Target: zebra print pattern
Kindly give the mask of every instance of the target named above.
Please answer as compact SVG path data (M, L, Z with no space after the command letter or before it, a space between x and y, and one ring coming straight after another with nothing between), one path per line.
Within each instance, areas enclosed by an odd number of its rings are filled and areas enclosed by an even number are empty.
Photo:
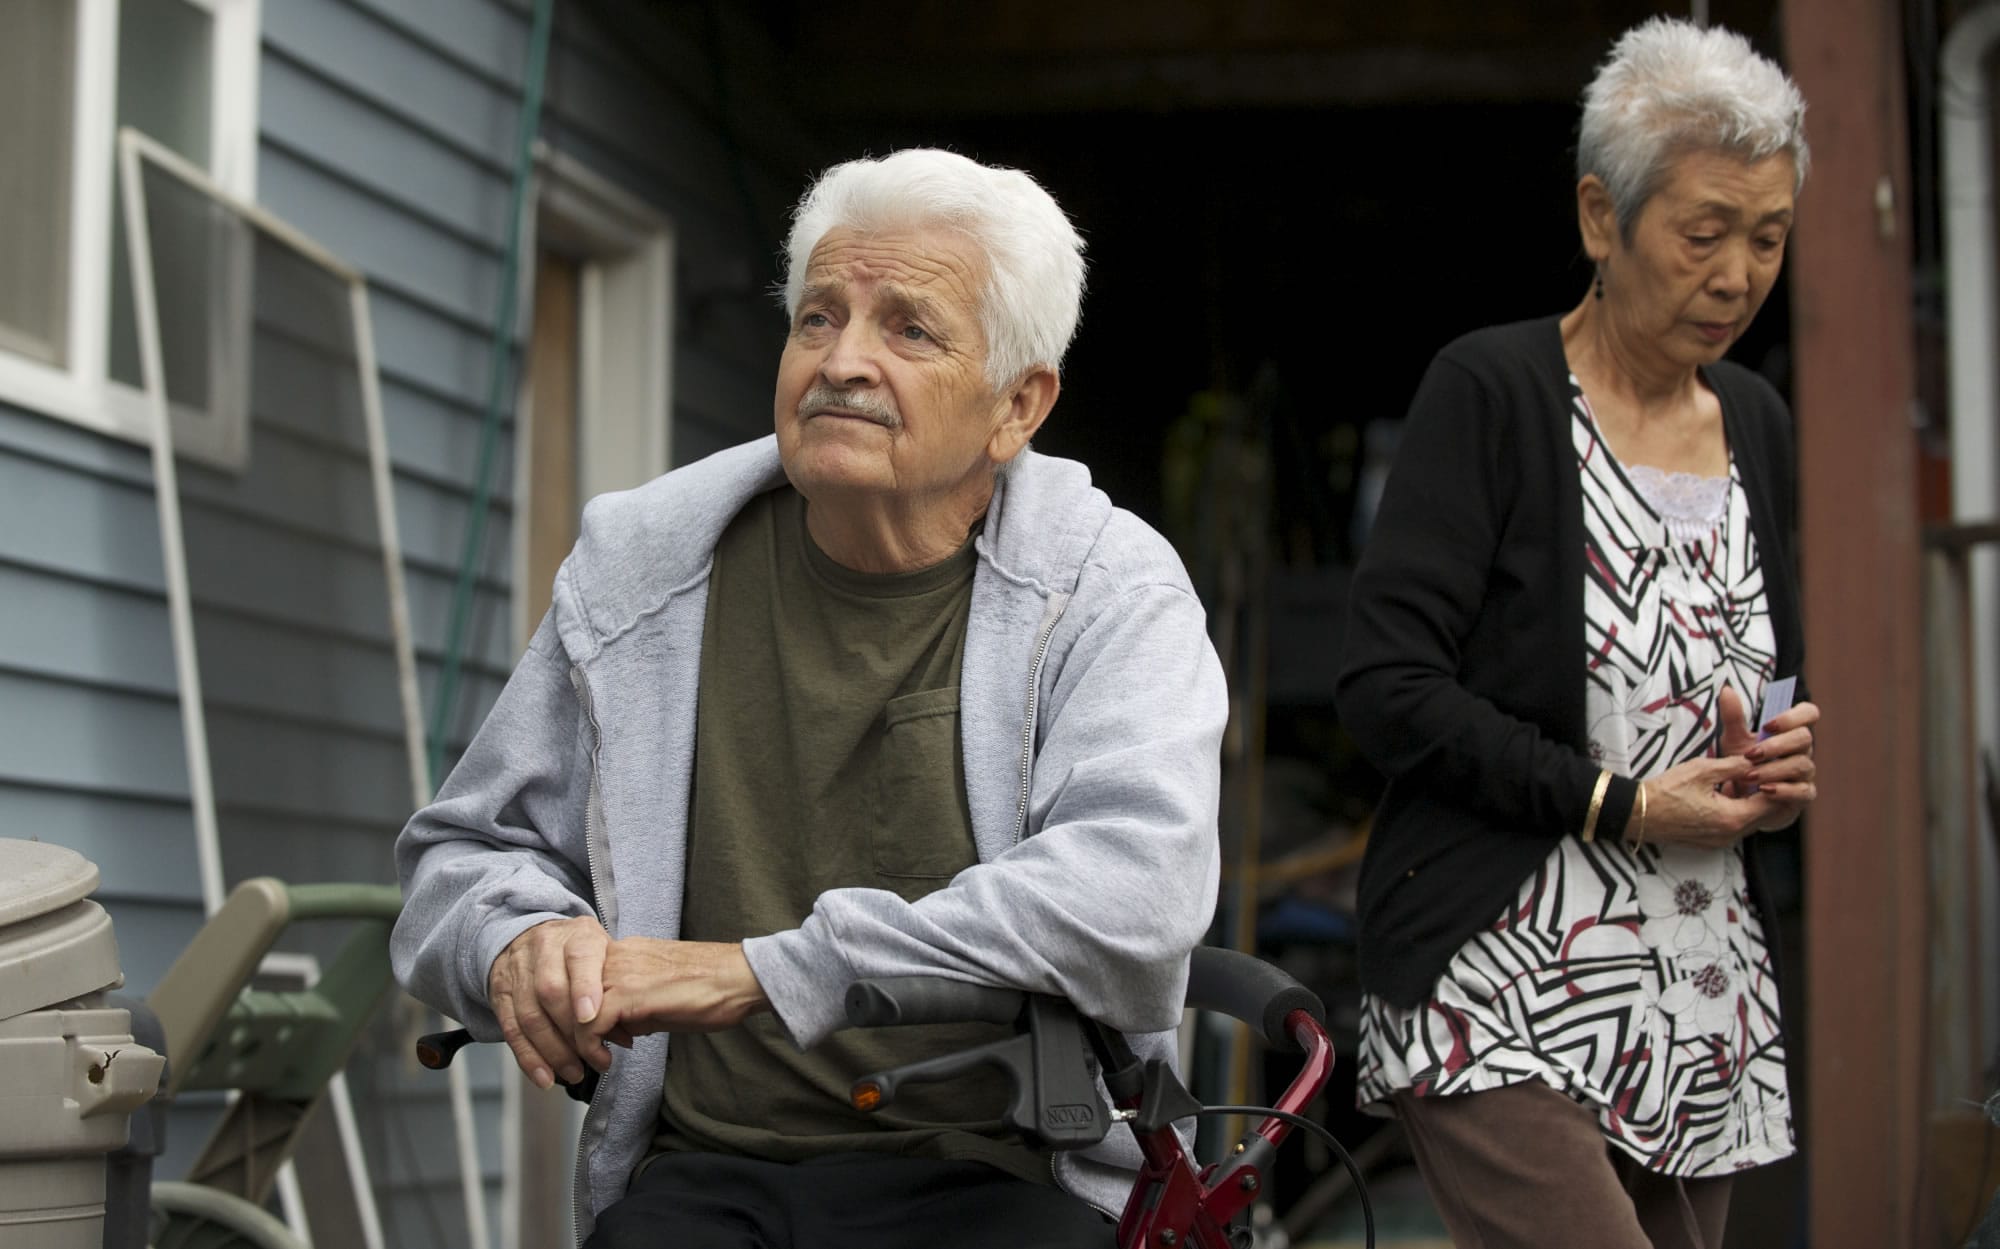
M1740 848L1718 851L1566 837L1521 889L1513 907L1459 950L1425 1005L1406 1011L1364 994L1356 1100L1381 1113L1395 1090L1428 1096L1468 1093L1538 1078L1593 1109L1609 1142L1657 1172L1686 1177L1723 1174L1783 1158L1794 1150L1777 992L1760 922L1749 901ZM1732 684L1754 709L1774 671L1775 639L1743 489L1732 465L1727 491L1691 491L1716 501L1706 515L1687 512L1687 500L1640 490L1600 440L1586 400L1572 376L1572 423L1585 519L1586 704L1593 758L1617 773L1645 779L1715 748L1719 688Z

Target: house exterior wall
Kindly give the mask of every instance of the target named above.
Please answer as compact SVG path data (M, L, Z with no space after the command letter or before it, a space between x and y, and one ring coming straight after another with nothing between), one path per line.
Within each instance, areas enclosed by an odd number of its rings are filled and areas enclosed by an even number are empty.
M494 314L499 303L517 118L530 21L525 4L500 0L262 0L257 200L367 275L414 639L427 715L443 653L453 585L473 497ZM146 993L201 921L201 905L150 462L145 449L0 401L0 832L71 846L99 864L131 991ZM577 20L563 20L550 64L543 139L644 200L672 224L679 242L673 370L673 449L677 464L759 434L769 427L769 374L783 323L758 296L777 243L746 224L746 204L781 204L789 188L732 147L730 107L756 126L769 101L733 82L727 102L699 37L649 20L636 51ZM353 1086L390 1244L463 1244L444 1081L408 1071L400 1035L383 1026L367 1042L385 1056L356 1070ZM309 730L300 746L330 752L369 794L352 805L343 839L286 838L281 820L255 866L298 880L393 880L390 846L407 806L408 784L353 735ZM510 422L495 480L451 745L461 747L501 687L516 655L510 624L515 526ZM488 1181L499 1179L498 1055L473 1064ZM177 1110L167 1173L191 1157L212 1107L195 1098ZM300 632L283 662L337 670L339 644ZM309 542L241 517L245 542ZM211 716L210 739L221 772L229 742Z

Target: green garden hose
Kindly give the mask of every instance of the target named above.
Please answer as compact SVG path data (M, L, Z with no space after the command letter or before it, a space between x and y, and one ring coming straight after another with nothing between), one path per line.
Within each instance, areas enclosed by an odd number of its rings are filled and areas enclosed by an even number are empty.
M473 501L456 580L444 657L428 734L428 781L433 793L441 783L450 713L456 698L490 502L502 415L502 403L508 387L517 309L523 216L533 162L533 146L539 127L552 26L553 0L536 0L520 111L498 311L493 324L489 377Z

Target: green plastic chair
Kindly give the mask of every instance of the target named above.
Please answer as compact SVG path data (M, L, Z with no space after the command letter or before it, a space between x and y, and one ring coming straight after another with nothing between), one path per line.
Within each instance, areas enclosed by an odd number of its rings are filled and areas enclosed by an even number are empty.
M191 1090L234 1090L237 1094L183 1182L154 1184L150 1238L153 1249L297 1249L298 1241L261 1207L334 1074L344 1068L361 1031L392 985L387 943L401 900L395 886L351 884L288 885L269 877L244 880L203 926L146 1001L164 1029L169 1068L166 1098ZM333 962L310 989L273 992L248 987L264 957L291 923L346 920L353 929Z

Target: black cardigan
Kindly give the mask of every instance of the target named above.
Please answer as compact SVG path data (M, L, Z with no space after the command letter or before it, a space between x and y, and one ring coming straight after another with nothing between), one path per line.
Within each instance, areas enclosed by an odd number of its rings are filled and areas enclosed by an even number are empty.
M1571 394L1557 317L1474 331L1437 354L1419 387L1354 581L1337 695L1339 713L1360 750L1390 779L1376 817L1359 881L1360 976L1366 990L1407 1009L1421 1003L1462 943L1493 921L1564 835L1580 835L1600 768L1586 754L1582 503L1571 430ZM1790 417L1776 391L1751 371L1725 361L1701 371L1720 402L1733 461L1744 484L1777 643L1777 675L1798 674L1803 650L1790 538L1793 504ZM1613 777L1597 823L1599 836L1621 835L1637 795L1634 778ZM1749 876L1767 924L1772 915L1752 853Z

